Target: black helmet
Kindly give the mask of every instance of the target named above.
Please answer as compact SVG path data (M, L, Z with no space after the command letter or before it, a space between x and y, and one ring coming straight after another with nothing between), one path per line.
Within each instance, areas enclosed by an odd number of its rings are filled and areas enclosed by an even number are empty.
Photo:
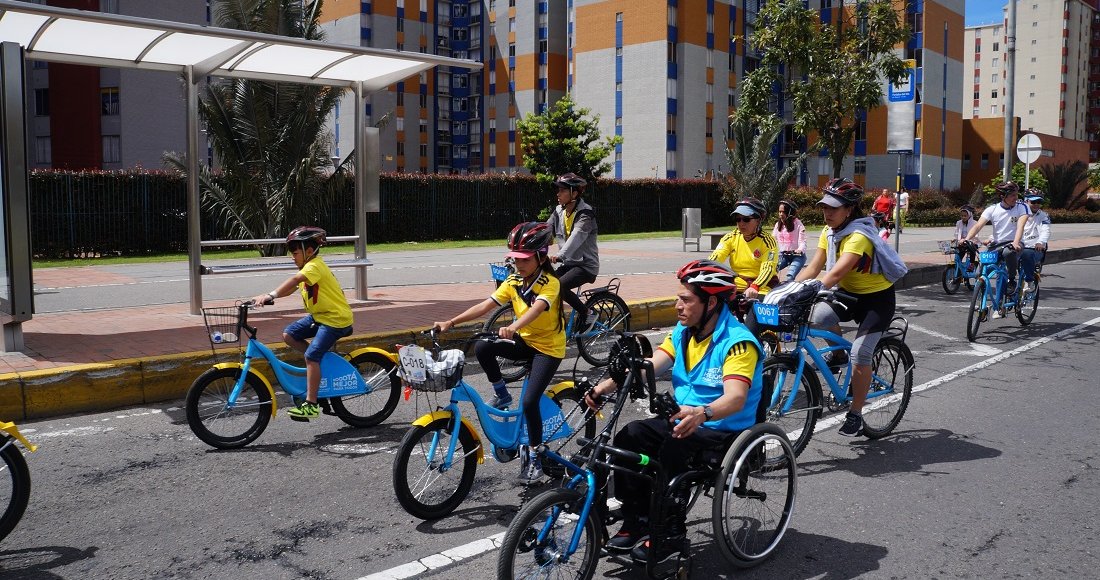
M710 260L695 260L686 264L677 271L677 278L683 285L692 285L695 289L696 294L705 299L710 294L726 302L736 289L736 277L730 269L723 264Z
M529 258L537 253L545 254L552 241L552 232L549 226L542 222L526 222L516 225L508 237L509 257Z
M779 201L779 205L786 206L787 208L787 215L792 216L797 214L798 207L796 203L790 200L784 199Z
M762 202L755 198L748 197L743 199L737 203L733 212L734 215L742 215L748 217L755 217L763 220L766 216L766 210Z
M554 182L554 185L560 188L565 188L582 192L587 185L587 181L574 173L566 173L557 178Z
M302 243L319 247L325 245L327 240L327 234L325 230L321 228L313 226L299 226L291 231L286 238L286 242L289 248L295 243Z
M824 197L817 203L835 207L858 205L864 194L863 189L857 184L846 178L834 178L827 183L823 189Z
M1014 182L1008 181L997 184L995 187L997 194L1002 198L1008 195L1014 194L1018 195L1020 191L1019 186Z

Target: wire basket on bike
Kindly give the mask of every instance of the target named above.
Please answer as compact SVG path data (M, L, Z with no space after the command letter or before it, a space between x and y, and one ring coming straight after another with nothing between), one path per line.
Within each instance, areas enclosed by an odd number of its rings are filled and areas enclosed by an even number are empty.
M952 240L948 241L940 241L938 242L941 253L948 255L954 255L957 251L957 240Z
M404 384L417 391L432 392L441 392L454 388L462 378L465 356L461 349L446 349L434 354L415 345L408 345L399 350L399 362L398 375Z
M748 311L747 316L753 316L753 327L758 331L768 330L786 332L793 330L807 320L817 292L813 286L800 282L792 282L780 286L774 289Z
M244 311L239 304L231 307L213 307L203 308L204 323L207 329L207 336L210 341L212 348L227 344L240 343L242 321L241 318Z

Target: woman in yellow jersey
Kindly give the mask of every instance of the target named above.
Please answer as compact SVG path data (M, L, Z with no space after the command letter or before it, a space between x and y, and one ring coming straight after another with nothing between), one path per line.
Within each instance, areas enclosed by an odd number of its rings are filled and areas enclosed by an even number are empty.
M799 274L797 280L813 280L825 269L819 281L825 289L838 285L844 291L857 297L856 303L847 309L825 302L818 303L810 316L813 326L840 333L839 322L854 320L860 324L851 348L854 369L850 382L853 400L840 434L852 437L862 434L862 412L871 378L872 354L879 339L893 318L896 306L894 283L908 271L896 253L878 235L873 218L864 217L859 204L864 192L858 185L845 178L835 178L823 188L823 197L819 202L827 226L822 232L814 258ZM841 351L832 351L827 358L831 369L847 364L847 355Z
M746 299L751 300L756 299L765 294L778 282L776 278L778 259L777 243L772 235L762 229L762 223L767 215L763 203L754 198L746 198L737 203L733 215L736 221L736 229L723 237L708 259L721 263L726 261L737 277L737 294L743 294Z
M495 396L489 405L502 409L512 405L513 399L507 389L497 360L497 356L515 360L531 360L531 365L522 403L532 448L528 450L521 465L520 481L529 483L542 477L541 464L532 447L542 441L542 424L539 401L565 355L565 336L560 286L547 255L553 237L550 228L542 222L526 222L516 226L509 235L507 257L514 259L515 273L505 280L489 298L448 320L433 323L441 333L457 324L484 316L501 305L511 304L517 319L499 330L499 336L514 342L478 342L475 347L476 357L493 386Z

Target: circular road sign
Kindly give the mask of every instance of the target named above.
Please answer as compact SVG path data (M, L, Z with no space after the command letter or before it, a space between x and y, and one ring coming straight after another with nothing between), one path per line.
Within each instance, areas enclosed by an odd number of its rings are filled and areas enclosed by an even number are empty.
M1033 134L1026 134L1020 138L1016 147L1017 155L1020 161L1026 164L1030 164L1036 161L1040 156L1042 149L1041 141L1037 135Z

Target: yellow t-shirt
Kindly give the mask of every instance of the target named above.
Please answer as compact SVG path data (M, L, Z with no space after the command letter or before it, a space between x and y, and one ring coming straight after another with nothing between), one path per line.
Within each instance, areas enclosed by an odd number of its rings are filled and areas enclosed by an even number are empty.
M756 348L748 342L739 342L733 346L724 361L723 366L723 380L735 377L742 378L751 383L759 355ZM710 336L697 343L693 337L689 339L686 352L685 368L689 371L704 358L710 345L711 337ZM675 355L671 333L658 348L668 354L671 358L675 359Z
M853 294L867 294L884 290L893 285L880 273L870 273L874 255L874 245L872 241L858 232L853 232L841 239L838 245L837 258L844 253L850 253L860 256L855 266L840 280L839 285L842 289ZM818 250L827 253L828 235L829 229L825 228L819 237Z
M332 272L319 256L309 260L299 271L307 280L298 284L306 309L314 318L317 323L336 328L344 328L353 325L353 316L346 298L338 282Z
M542 353L557 358L564 358L566 353L565 329L562 319L560 292L560 284L557 278L549 275L541 271L533 284L525 291L523 287L524 283L522 276L514 274L505 280L492 295L492 299L499 304L511 304L517 318L522 317L538 299L544 301L549 307L528 325L520 329L518 333L528 345Z
M745 241L739 230L734 230L723 237L710 256L711 261L728 262L733 272L737 274L736 284L738 293L744 292L751 283L755 283L760 293L765 295L770 289L769 284L777 273L778 256L777 243L770 233L762 232L750 241Z
M573 228L574 220L577 212L575 210L571 213L564 212L562 213L566 213L563 226L564 231L566 238L568 238Z

